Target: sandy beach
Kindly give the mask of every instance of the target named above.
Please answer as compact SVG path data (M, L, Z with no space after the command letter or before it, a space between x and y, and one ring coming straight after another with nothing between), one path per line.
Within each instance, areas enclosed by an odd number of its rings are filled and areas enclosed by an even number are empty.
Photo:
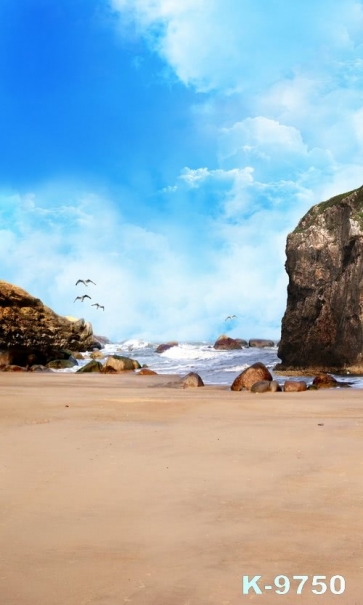
M0 605L234 605L249 603L269 605L282 603L360 605L363 586L363 392L349 389L255 395L248 392L232 392L224 388L175 389L163 387L172 377L127 375L23 374L0 373ZM344 577L347 589L340 595L311 593L312 576ZM242 594L242 575L261 576L262 594ZM292 580L288 595L275 594L274 578L282 573ZM309 575L301 595L297 596L295 575Z

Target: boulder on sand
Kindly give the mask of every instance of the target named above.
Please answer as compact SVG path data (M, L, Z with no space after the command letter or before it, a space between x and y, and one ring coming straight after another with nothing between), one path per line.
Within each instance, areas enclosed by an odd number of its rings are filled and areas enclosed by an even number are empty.
M307 385L305 381L300 381L286 380L284 384L284 391L287 392L299 392L306 391L307 389Z
M277 381L274 380L270 381L266 380L262 380L257 382L252 385L250 390L254 393L275 392L280 392L281 388Z
M204 382L198 374L194 372L189 372L186 376L182 378L182 384L183 388L194 387L200 387L204 386Z
M270 390L270 386L271 382L268 380L262 380L255 382L251 387L250 391L253 393L260 393L269 392Z
M113 355L107 358L104 365L102 369L103 373L107 373L111 367L114 372L133 371L136 369L140 369L141 367L138 361L125 356Z
M241 373L236 377L231 386L231 391L240 391L244 389L250 390L253 384L261 380L266 381L272 381L273 379L271 374L264 364L260 362L257 362L247 368Z

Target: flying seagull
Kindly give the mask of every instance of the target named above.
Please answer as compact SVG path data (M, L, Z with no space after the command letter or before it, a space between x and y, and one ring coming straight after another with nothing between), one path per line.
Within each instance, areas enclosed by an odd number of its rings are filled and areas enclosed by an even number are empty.
M98 310L99 308L102 309L104 312L104 306L97 303L90 305L92 306L96 306Z
M225 321L230 320L234 319L232 318L237 318L237 316L235 315L231 315L233 316L227 316L225 320Z
M77 296L74 301L74 302L79 299L80 300L82 301L80 302L84 302L84 299L87 298L91 299L92 298L88 295L84 295L80 296Z
M95 285L97 285L92 280L88 279L84 280L80 279L78 279L75 285L79 285L77 284L82 283L86 286L88 286L89 283L91 283Z

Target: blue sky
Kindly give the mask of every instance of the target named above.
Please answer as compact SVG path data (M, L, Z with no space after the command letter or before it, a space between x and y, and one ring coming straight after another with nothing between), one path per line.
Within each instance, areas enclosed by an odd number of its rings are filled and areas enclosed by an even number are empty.
M17 284L43 300L59 314L81 316L91 321L95 332L117 340L138 337L153 341L214 339L227 330L230 336L279 338L282 315L285 309L287 279L284 268L286 235L313 204L363 184L363 2L347 0L305 0L301 3L261 0L39 0L2 0L0 7L0 231L1 279ZM91 278L98 286L88 286L92 301L73 303L75 297L87 290L74 284L78 278ZM223 318L234 313L238 319L227 325ZM104 304L105 312L95 310L89 302Z

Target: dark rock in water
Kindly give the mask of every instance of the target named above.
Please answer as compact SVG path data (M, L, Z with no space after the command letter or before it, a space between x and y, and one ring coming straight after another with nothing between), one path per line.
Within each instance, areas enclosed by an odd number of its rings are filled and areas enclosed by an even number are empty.
M176 341L170 341L170 342L158 345L158 346L155 350L156 353L162 353L166 351L175 346L178 346L179 343Z
M60 350L81 351L91 350L95 342L91 325L83 319L71 320L58 315L38 299L34 297L24 290L16 286L0 280L0 350L9 355L9 364L17 364L21 366L30 366L36 364L45 364L55 358Z
M66 369L71 368L79 364L76 360L70 358L68 359L56 359L49 362L46 365L47 368L58 370L59 369Z
M282 362L275 369L286 370L297 368L311 368L313 373L323 370L336 372L341 369L349 369L350 373L363 374L363 187L347 193L340 195L312 207L299 223L295 231L288 235L286 249L286 268L289 278L287 307L282 322L282 332L278 355Z
M254 393L261 393L270 392L270 381L266 380L261 380L256 382L251 386L250 391Z
M307 389L307 385L305 381L298 381L286 380L284 384L284 391L287 392L299 392L306 391Z
M101 345L101 349L102 347L103 349L105 344L110 344L111 342L108 338L104 336L94 335L95 340Z
M274 341L265 339L250 339L248 345L249 343L249 347L263 348L266 347L273 347L275 346Z
M241 373L236 377L231 386L231 391L239 391L243 389L250 390L253 384L261 380L266 381L272 381L273 379L269 371L263 363L257 362L247 368Z
M182 378L182 382L183 388L194 387L200 387L204 386L204 382L198 374L194 372L189 372L186 376Z
M336 380L334 377L329 374L322 374L317 375L314 379L312 384L318 389L325 388L345 387L349 387L351 383L344 382Z
M231 338L224 334L220 335L214 344L214 349L219 350L228 350L241 349L242 345L235 339Z
M238 343L241 347L246 347L248 346L248 342L245 340L240 338L236 338L235 340L237 344Z
M102 369L102 363L95 360L92 360L89 362L79 369L78 369L76 373L83 373L100 372Z

